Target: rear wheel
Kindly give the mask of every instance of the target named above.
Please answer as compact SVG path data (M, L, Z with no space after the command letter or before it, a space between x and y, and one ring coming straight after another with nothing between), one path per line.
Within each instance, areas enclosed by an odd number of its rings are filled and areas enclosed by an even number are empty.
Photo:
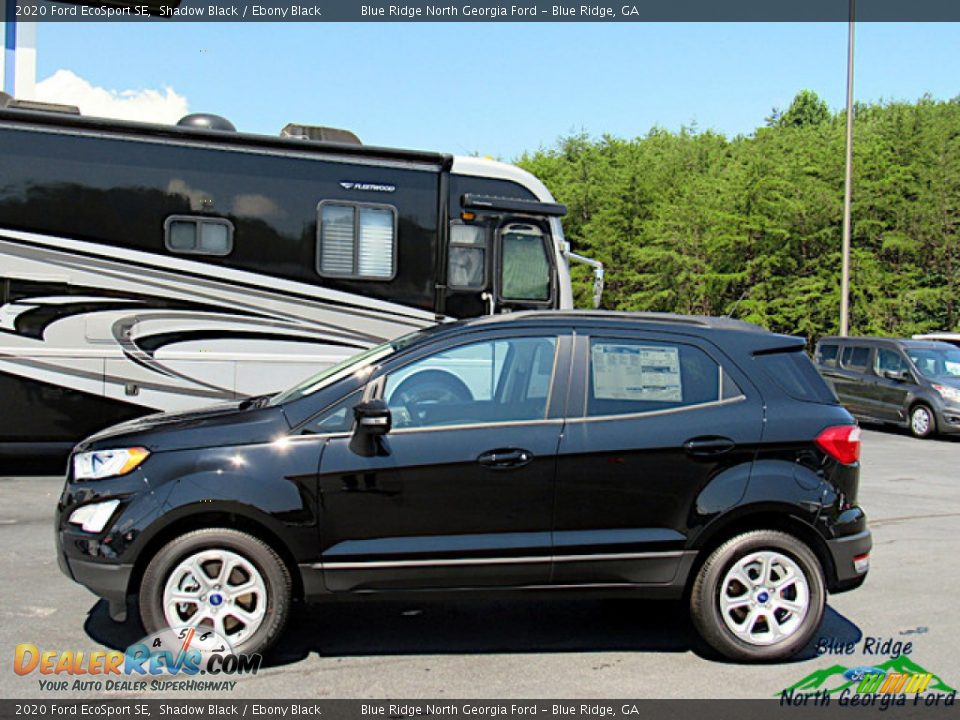
M750 532L734 537L715 550L700 569L691 592L691 615L698 632L715 649L728 658L744 661L769 661L785 659L795 654L808 643L821 623L825 605L825 587L822 570L816 557L800 540L783 532L763 530Z
M284 562L269 545L249 534L225 528L213 528L190 532L169 542L151 560L143 576L140 588L140 611L145 628L150 634L168 628L196 627L212 630L229 643L234 652L262 653L279 638L289 614L292 593L290 574Z
M936 420L932 410L927 406L923 404L918 404L911 409L910 416L910 431L915 437L922 438L926 438L934 434L936 427Z

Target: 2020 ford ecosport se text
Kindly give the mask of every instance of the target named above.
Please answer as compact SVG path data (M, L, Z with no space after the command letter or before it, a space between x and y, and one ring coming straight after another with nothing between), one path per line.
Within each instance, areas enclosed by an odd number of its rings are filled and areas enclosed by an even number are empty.
M82 442L74 451L56 518L61 566L68 575L108 600L114 619L124 618L127 598L138 594L140 615L148 631L191 626L214 630L238 652L261 652L278 639L296 597L315 602L334 595L444 590L573 589L659 598L687 598L696 629L718 652L740 661L787 658L810 641L821 622L827 592L857 588L865 578L872 538L857 502L859 430L803 353L803 342L736 321L662 315L556 311L523 313L445 324L367 351L281 394L193 412L155 415L111 428Z

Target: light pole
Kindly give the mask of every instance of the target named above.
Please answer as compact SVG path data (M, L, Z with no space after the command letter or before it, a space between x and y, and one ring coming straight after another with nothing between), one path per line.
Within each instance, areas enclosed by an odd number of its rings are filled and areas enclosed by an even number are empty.
M846 129L845 185L844 196L842 242L841 312L840 323L840 336L848 336L849 324L849 293L851 238L852 162L853 120L853 77L855 0L850 0L849 14L847 72Z

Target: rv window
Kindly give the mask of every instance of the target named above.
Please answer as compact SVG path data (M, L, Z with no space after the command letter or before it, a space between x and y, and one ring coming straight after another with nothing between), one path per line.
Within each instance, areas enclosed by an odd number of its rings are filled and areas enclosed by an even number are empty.
M317 269L320 275L360 279L391 279L395 273L396 211L392 206L379 206L324 202L319 205Z
M467 225L455 220L450 226L450 241L448 261L448 287L460 289L483 289L486 285L486 228L478 225Z
M551 280L551 269L544 242L542 233L535 225L515 225L507 226L502 234L501 297L506 300L545 301L550 300Z
M222 256L228 255L232 251L233 241L233 225L228 220L216 218L204 218L184 216L170 216L165 223L165 244L168 250L177 253Z

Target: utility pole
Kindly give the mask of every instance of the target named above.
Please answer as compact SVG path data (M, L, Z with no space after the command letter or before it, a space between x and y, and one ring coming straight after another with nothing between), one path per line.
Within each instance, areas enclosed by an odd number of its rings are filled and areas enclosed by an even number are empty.
M850 271L851 235L852 168L853 118L853 80L855 0L850 0L849 7L848 47L847 68L846 134L845 184L844 197L842 241L841 313L840 322L840 336L847 336L849 329L849 293Z
M37 22L19 22L16 15L18 0L0 0L0 90L23 99L33 99L36 80L36 44Z

